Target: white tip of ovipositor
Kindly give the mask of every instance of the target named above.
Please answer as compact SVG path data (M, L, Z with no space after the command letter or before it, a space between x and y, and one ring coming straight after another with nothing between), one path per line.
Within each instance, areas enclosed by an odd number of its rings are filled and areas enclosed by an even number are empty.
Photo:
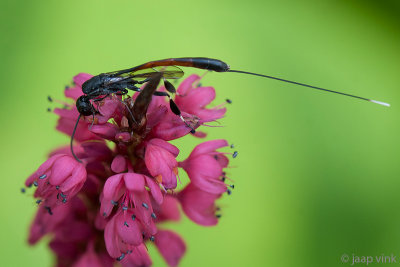
M390 107L390 104L388 103L383 102L374 100L368 100L371 102L385 106Z

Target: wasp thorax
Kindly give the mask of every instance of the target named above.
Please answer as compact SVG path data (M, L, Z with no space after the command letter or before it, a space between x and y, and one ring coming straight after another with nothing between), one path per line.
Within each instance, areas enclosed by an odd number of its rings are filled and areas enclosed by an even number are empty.
M84 95L83 95L79 97L76 102L76 106L79 113L84 116L92 115L94 111L94 109L88 97Z

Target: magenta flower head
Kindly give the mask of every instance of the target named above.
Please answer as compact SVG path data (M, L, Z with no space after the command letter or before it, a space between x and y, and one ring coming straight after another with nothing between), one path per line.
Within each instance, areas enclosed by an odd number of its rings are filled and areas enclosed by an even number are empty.
M114 94L103 95L91 100L89 107L93 106L93 114L81 117L74 103L68 104L62 109L53 110L59 117L56 129L70 136L74 132L73 154L68 146L58 148L51 152L49 158L26 180L25 185L34 189L38 211L30 229L29 243L34 244L47 235L51 236L49 246L56 256L57 266L69 266L82 267L86 266L105 267L114 266L117 262L122 266L151 266L152 262L146 246L152 241L169 266L177 266L187 250L183 237L161 225L163 222L180 220L181 210L195 223L205 226L217 225L219 216L217 202L225 193L230 194L233 185L225 184L228 178L226 172L229 162L226 150L228 142L222 139L204 142L196 146L186 160L179 162L177 158L181 150L188 150L185 146L178 148L168 142L190 134L196 138L206 136L198 128L204 124L223 118L227 109L221 105L211 108L206 107L215 99L215 90L211 87L199 87L200 76L192 75L183 81L176 91L175 103L180 109L179 115L166 96L167 89L162 85L154 96L148 82L131 97ZM83 95L82 84L93 76L86 74L80 74L74 77L75 87L65 89L65 96L75 101ZM179 179L179 172L185 170L191 181L183 186ZM157 80L153 89L157 88Z

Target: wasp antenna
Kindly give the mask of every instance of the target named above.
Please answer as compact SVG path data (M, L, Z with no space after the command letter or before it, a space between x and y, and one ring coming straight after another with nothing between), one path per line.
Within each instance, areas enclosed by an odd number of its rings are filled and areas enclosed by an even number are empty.
M390 107L390 104L383 102L362 97L337 91L332 90L319 87L306 84L298 82L288 80L276 77L260 74L249 72L237 70L229 70L226 72L233 72L240 73L257 76L276 80L301 86L319 90L323 91L342 95L363 100L382 105Z
M80 119L82 115L80 113L79 115L73 130L70 143L70 149L73 156L79 163L83 163L82 162L75 154L73 150L73 140L78 124Z

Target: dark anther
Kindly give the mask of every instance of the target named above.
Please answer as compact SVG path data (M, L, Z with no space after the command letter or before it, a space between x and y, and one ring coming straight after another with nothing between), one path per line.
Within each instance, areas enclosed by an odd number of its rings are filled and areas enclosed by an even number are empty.
M231 195L232 191L229 189L227 189L228 196L229 195Z
M226 177L222 177L221 180L224 182L226 179Z
M37 204L39 204L43 201L39 199L39 200L36 201Z
M66 195L61 192L60 195L62 198L66 198Z
M142 205L145 209L149 209L149 208L147 204L143 202Z
M60 187L58 184L55 188L58 190Z
M103 212L103 216L106 217L107 215L107 213L105 212Z
M52 100L51 96L48 96L47 98L49 102L53 102L53 98Z
M60 193L57 194L57 199L59 199L59 197Z
M217 160L218 160L218 155L214 155L214 159Z
M229 185L233 190L234 188L234 184L230 185Z
M127 206L123 206L122 209L124 211L125 211L129 208Z
M230 148L234 148L234 144L232 144L231 143Z
M221 218L222 215L221 214L217 214L216 216L217 218Z
M52 111L51 108L47 108L47 112L51 112Z
M229 99L226 99L226 101L229 105L230 104L233 102Z
M48 176L45 174L44 174L40 176L39 175L39 179L44 179Z
M45 208L51 216L52 214L53 216L53 213L50 207L46 206L45 207Z
M38 186L38 182L36 181L34 181L33 184L36 188Z
M193 134L195 134L195 130L193 129L191 129L190 133Z
M117 204L119 203L113 200L111 200L111 204L115 206L119 205Z
M155 219L156 219L156 214L153 212L151 215L152 218Z
M155 237L154 236L150 236L150 239L149 237L150 241L154 242L155 241Z
M128 223L125 221L124 224L124 226L129 227Z
M234 158L236 158L238 154L238 153L239 152L235 151L232 156Z
M65 87L65 90L68 90L70 88L67 84Z
M119 255L118 259L117 257L116 260L119 261L120 261L124 259L125 255L123 252L120 257Z
M25 193L26 192L25 188L21 188L21 193Z
M63 201L61 202L65 204L67 201L67 199L65 198L62 200Z
M136 216L135 215L131 215L133 216L131 217L134 222L136 218Z

